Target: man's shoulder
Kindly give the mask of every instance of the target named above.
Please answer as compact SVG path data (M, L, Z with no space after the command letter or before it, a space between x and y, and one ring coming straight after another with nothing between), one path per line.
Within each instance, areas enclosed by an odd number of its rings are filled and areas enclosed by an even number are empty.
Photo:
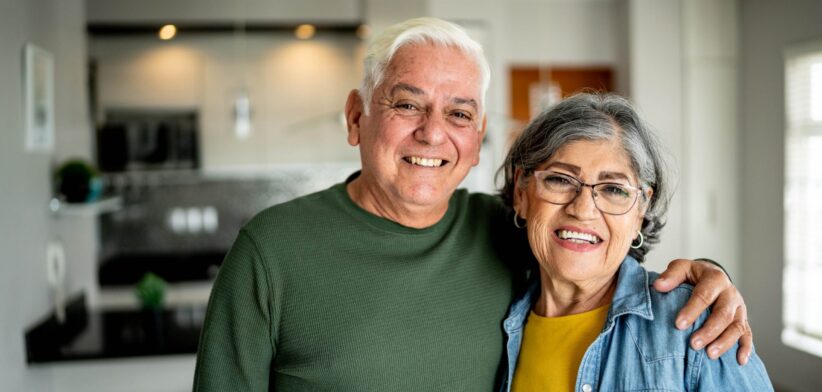
M273 229L284 229L296 222L303 222L319 215L323 215L330 210L335 210L334 205L338 201L340 184L336 184L330 188L295 198L285 202L271 206L261 211L254 216L244 225L243 230L251 234L262 232L269 232Z
M502 199L497 195L479 192L473 192L463 188L461 188L456 190L452 198L455 201L460 204L471 208L474 212L485 213L503 213L507 208L503 203Z

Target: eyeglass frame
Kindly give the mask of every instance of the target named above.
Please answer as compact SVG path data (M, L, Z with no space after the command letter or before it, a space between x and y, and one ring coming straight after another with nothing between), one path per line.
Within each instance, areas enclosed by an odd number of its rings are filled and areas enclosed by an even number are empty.
M541 200L551 204L565 206L574 202L581 193L583 187L587 187L591 188L591 194L593 203L597 210L605 214L616 216L626 215L636 204L640 194L643 196L643 201L647 198L644 187L638 187L628 184L628 185L615 182L602 182L593 184L589 184L573 176L566 174L550 170L536 170L532 172L534 179L545 173L555 174L573 180L573 183L577 184L576 189L576 195L569 200L568 202L562 203L553 202L540 197ZM626 210L625 212L616 214L604 211L597 205L597 193L594 188L601 185L616 185L620 187L627 188L634 192L634 199ZM536 186L538 187L543 186L538 184Z

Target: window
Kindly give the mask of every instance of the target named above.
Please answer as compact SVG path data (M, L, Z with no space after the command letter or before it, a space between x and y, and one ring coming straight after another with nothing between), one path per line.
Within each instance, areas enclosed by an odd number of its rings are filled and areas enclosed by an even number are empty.
M791 48L786 53L785 63L786 81L786 121L784 210L785 262L783 280L783 324L782 340L787 345L822 357L822 43Z

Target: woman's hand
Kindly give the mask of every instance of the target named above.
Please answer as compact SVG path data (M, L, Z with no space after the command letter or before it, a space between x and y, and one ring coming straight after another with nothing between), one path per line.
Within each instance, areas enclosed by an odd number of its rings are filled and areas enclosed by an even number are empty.
M746 365L752 350L752 334L747 318L747 310L742 296L721 268L708 262L683 259L678 259L671 262L667 268L653 284L655 289L661 292L668 292L682 283L686 282L694 285L693 294L676 318L676 327L681 330L688 328L701 313L712 305L712 311L704 325L690 336L692 349L699 350L707 346L708 358L716 359L732 347L736 340L740 342L737 359L740 365Z

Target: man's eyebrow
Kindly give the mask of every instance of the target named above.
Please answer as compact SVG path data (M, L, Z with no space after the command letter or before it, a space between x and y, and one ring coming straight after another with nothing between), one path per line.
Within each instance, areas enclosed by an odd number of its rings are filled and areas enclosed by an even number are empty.
M391 88L391 96L395 95L398 91L405 91L415 95L424 95L425 91L415 86L404 83L398 83Z
M471 106L474 110L478 110L478 105L476 101L476 100L468 98L454 97L452 100L453 103L459 105L467 104L467 105Z
M392 96L396 95L399 91L405 91L410 93L414 95L425 95L425 91L418 87L405 83L398 83L392 87L390 91ZM467 105L471 106L475 110L479 110L479 105L475 99L458 97L451 98L452 104L461 105Z

